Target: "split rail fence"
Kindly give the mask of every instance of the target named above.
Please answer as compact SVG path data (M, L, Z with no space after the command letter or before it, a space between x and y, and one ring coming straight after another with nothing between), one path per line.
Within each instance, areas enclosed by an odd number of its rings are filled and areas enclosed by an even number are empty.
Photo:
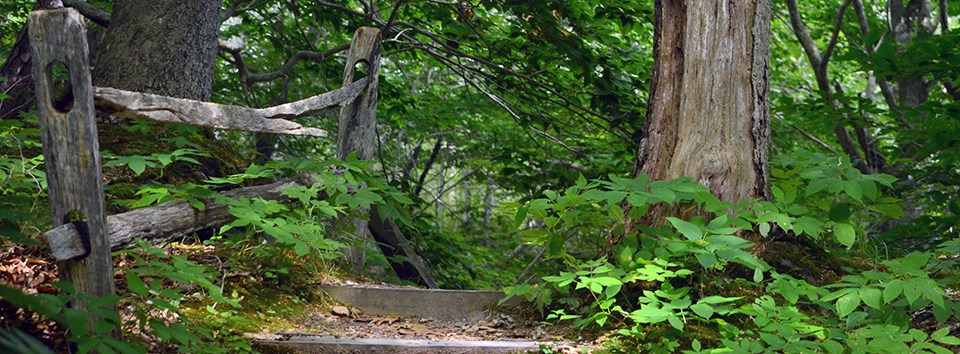
M326 137L327 131L305 126L288 119L309 116L336 106L341 107L338 123L338 157L343 158L356 150L360 159L372 159L375 135L376 113L380 59L380 34L378 29L364 27L357 30L352 41L345 67L342 88L298 101L260 109L218 104L116 89L92 86L84 24L80 14L72 8L35 10L28 16L28 23L43 150L48 181L48 191L54 228L44 234L47 242L58 263L61 279L71 282L78 293L89 299L115 294L111 251L130 247L137 238L156 243L171 240L201 229L227 223L232 220L227 207L210 202L203 211L192 208L186 202L176 201L115 215L106 215L101 173L101 160L96 123L96 112L120 118L141 119L211 128L294 135ZM399 256L410 261L392 265L399 276L432 288L436 287L431 274L415 250L391 220L382 220L374 205L367 227L388 259ZM59 62L68 69L74 101L69 111L62 111L52 106L54 85L51 77L52 67ZM280 199L283 188L309 182L302 178L224 192L229 196ZM355 80L355 67L360 63L369 75ZM88 304L79 297L70 303L76 309L87 309ZM87 318L90 329L101 318L92 314Z

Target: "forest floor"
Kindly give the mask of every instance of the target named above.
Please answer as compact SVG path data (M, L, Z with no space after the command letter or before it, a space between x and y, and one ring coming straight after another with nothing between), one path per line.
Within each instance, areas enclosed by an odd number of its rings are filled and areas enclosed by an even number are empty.
M230 283L244 295L242 315L248 319L248 325L230 330L239 331L252 342L290 339L299 336L319 336L342 339L381 339L447 341L527 341L542 344L555 353L589 352L600 347L597 333L588 333L576 330L567 325L557 325L539 320L542 316L530 306L511 307L503 311L490 311L469 320L446 320L414 316L408 317L366 314L355 308L338 303L322 291L318 283L308 286L266 286L271 282L251 277L228 277ZM42 247L6 245L0 251L0 283L12 286L27 294L57 294L60 290L52 285L58 278L56 263ZM56 351L66 348L66 334L61 325L34 313L0 302L0 325L19 329L39 339ZM349 280L322 275L323 284L400 288L401 286L376 281L353 275L345 275ZM118 291L124 293L124 272L131 267L126 257L119 256L116 263ZM185 302L182 311L189 316L204 314L202 305ZM157 343L148 343L148 348L163 348ZM153 340L148 336L139 335L142 341ZM172 246L171 252L179 253L184 251ZM194 305L199 309L187 308Z
M419 316L408 316L369 314L357 308L338 303L331 299L318 302L319 306L312 307L305 315L288 322L293 325L282 330L248 334L253 338L260 340L282 341L305 336L318 336L341 339L375 339L441 341L535 342L557 353L589 352L600 347L597 335L578 331L566 325L558 326L540 320L540 314L528 305L498 307L461 319L448 319ZM328 278L324 282L326 287L331 285L365 289L377 288L402 289L418 289L361 278L347 280ZM423 306L444 306L439 304L424 303ZM448 294L455 297L459 294Z
M223 330L248 343L259 341L281 341L296 337L310 336L343 339L378 339L444 341L527 341L545 345L553 353L589 352L601 347L604 340L603 333L593 333L577 330L568 322L558 324L542 321L542 315L530 306L512 307L504 310L487 312L470 320L446 320L417 316L404 317L366 313L340 303L322 291L321 285L337 285L402 288L398 286L347 273L342 274L319 272L310 279L291 277L296 283L269 279L246 272L224 271L224 288L241 294L243 308L237 311L244 321L221 324ZM53 285L58 279L57 265L44 247L7 244L0 246L0 283L14 287L27 294L57 294L60 290ZM66 347L66 334L62 326L46 318L0 301L0 326L19 329L39 339L57 352L63 352ZM180 246L172 244L164 248L172 254L188 254L191 260L215 268L225 260L211 254L207 246ZM180 312L200 323L217 323L220 319L204 310L209 303L184 301ZM128 254L114 256L118 293L126 294L125 272L135 266ZM923 309L913 314L914 327L930 332L939 326L931 311ZM138 334L142 342L153 352L167 352L166 348L154 338L137 333L135 329L129 333ZM163 320L177 320L175 313L156 313ZM125 307L121 305L121 315L128 318ZM953 323L954 333L959 329Z

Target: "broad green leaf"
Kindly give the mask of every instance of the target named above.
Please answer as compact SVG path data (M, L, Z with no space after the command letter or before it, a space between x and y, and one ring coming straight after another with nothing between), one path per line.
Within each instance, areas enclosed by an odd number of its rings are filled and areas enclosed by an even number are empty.
M794 221L792 226L794 231L799 234L806 234L818 240L823 230L823 222L817 219L810 217L806 216L801 216Z
M931 301L934 305L940 307L944 307L944 301L943 297L944 295L942 291L939 287L934 281L928 280L921 285L922 292L924 298Z
M844 350L844 346L835 340L827 339L822 342L822 346L826 349L828 353L842 353Z
M624 220L624 213L622 209L617 205L616 204L612 204L608 206L608 214L609 214L611 218L618 222L623 222Z
M690 306L690 309L699 316L700 316L706 319L710 319L714 313L713 307L708 304L703 303L699 303Z
M127 284L130 290L136 294L142 297L146 297L148 294L148 290L145 284L139 276L132 272L127 272L126 276Z
M909 304L913 305L920 298L922 285L918 288L918 282L914 280L908 280L904 282L904 286L903 293Z
M847 247L851 247L856 239L856 234L854 228L849 224L843 223L839 223L834 225L833 230L835 236L840 243Z
M771 229L771 225L767 222L762 222L764 223L760 223L758 227L760 232L762 236L767 237Z
M778 283L778 288L780 292L780 295L790 303L795 305L799 298L799 292L797 286L791 281L786 281L785 279L781 279Z
M960 338L955 337L949 335L951 329L945 327L938 330L931 334L930 338L935 341L943 344L955 346L960 346Z
M734 297L712 296L708 296L699 300L698 303L713 304L718 304L736 301L743 298L741 297Z
M893 301L902 294L904 287L904 282L900 280L893 280L887 283L883 291L883 295L884 301L888 303Z
M703 233L700 228L696 225L686 221L673 217L667 217L666 219L683 235L690 240L697 241L701 240L703 236Z
M717 255L710 253L704 253L702 254L696 254L696 258L702 267L706 269L709 269L717 263Z
M897 218L902 217L906 215L901 206L896 204L877 204L872 207L884 215L891 218Z
M515 229L519 229L522 227L527 215L527 208L525 207L520 207L517 211L514 218L514 227Z
M843 189L845 193L855 200L859 202L862 200L862 189L860 183L856 181L848 181L843 184Z
M619 279L605 276L603 277L592 278L592 280L599 284L603 286L607 286L622 285L623 283Z
M667 317L667 318L672 327L676 328L678 330L683 331L684 327L684 325L683 321L676 316L672 315L671 315Z
M615 284L608 286L604 291L604 295L612 302L610 303L615 302L615 296L619 294L622 288L622 284Z
M847 316L855 310L861 303L861 299L859 293L860 292L852 291L836 300L836 308L838 312L839 317L843 318Z
M863 303L875 309L881 309L882 304L881 299L881 292L879 289L871 288L862 288L859 290L859 294Z
M156 154L155 156L161 164L162 166L166 166L173 162L173 155L171 154Z
M647 305L642 305L640 309L632 312L629 316L639 323L659 323L664 321L670 313L664 310L653 306Z
M141 175L145 170L147 163L143 157L131 157L127 164L130 169L134 171L137 176Z

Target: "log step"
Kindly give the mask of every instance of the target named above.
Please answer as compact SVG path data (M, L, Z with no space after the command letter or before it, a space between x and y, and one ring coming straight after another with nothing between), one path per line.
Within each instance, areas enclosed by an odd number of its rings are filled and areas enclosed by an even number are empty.
M383 315L392 315L406 317L427 318L440 321L475 321L486 315L491 310L496 311L499 307L498 302L506 296L503 292L493 291L453 290L405 288L387 288L352 286L323 286L322 289L336 300L346 305L360 309L364 314ZM519 304L519 298L513 298L502 306L509 307Z
M388 353L409 354L418 353L461 353L465 354L482 353L521 353L538 350L540 344L530 341L470 341L436 340L384 339L376 338L358 339L338 338L322 336L295 336L285 340L259 340L256 349L266 354L273 353L331 353L343 354Z

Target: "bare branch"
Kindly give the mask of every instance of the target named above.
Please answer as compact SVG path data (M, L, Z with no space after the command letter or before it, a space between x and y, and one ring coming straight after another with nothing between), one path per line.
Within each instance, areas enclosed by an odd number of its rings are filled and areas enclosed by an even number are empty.
M836 156L840 154L832 147L821 140L815 136L805 131L797 125L791 125L791 128L795 130L805 137L809 139L828 151Z
M566 109L578 114L597 118L607 123L607 127L590 120L586 121L618 136L624 135L610 130L608 126L613 123L612 119L605 115L593 111L574 101L552 88L528 75L523 74L487 60L464 52L450 45L448 40L436 34L406 22L396 21L393 27L400 27L404 30L409 30L428 38L433 42L435 46L420 41L405 33L400 33L398 37L402 36L413 42L415 47L425 51L436 59L447 59L435 51L441 51L448 55L469 60L498 72L517 78L549 94L548 99L557 99L561 101L560 105ZM355 16L367 18L367 15L339 5L320 0L315 0L313 3ZM458 63L449 62L449 64L485 77L489 79L493 77L475 68L469 68ZM373 19L377 23L381 25L387 24L381 19ZM509 110L510 115L516 116L516 112Z
M398 0L393 8L389 18L384 26L382 30L383 33L388 33L393 25L400 8L405 2L404 0Z
M844 18L845 12L851 3L852 0L845 0L841 5L835 18L833 31L827 49L825 50L821 59L821 65L824 66L823 70L826 71L826 67L828 64L829 60L835 49Z
M786 0L787 5L790 18L790 23L794 33L800 42L809 60L815 71L819 71L821 67L821 62L822 62L819 50L803 23L795 0Z
M435 163L442 146L443 138L441 135L437 140L433 148L430 156L418 180L418 184L415 188L414 196L419 196L419 195L423 189L425 181L429 171L434 163Z
M262 5L263 1L253 1L237 0L228 7L221 12L220 23L224 22L230 18L236 16L236 15L253 9ZM241 6L246 4L250 4L242 7Z
M868 22L862 0L853 0L853 3L860 31L861 37L865 38L868 34L870 30L869 22ZM881 77L877 77L876 79L882 95L889 108L897 106L897 101L890 85L888 81ZM864 50L871 55L877 50L869 44L871 43L864 43ZM882 37L881 41L885 40Z
M83 0L61 0L65 6L74 8L81 14L95 23L103 27L109 27L111 14L103 10L97 8Z
M338 53L345 51L349 48L349 42L327 50L323 52L301 51L289 58L281 68L275 71L261 74L250 74L248 68L242 58L241 49L237 48L231 48L225 45L220 45L220 49L230 54L234 59L234 64L238 69L241 81L246 84L257 82L271 81L289 74L297 63L302 60L321 61L326 59Z

